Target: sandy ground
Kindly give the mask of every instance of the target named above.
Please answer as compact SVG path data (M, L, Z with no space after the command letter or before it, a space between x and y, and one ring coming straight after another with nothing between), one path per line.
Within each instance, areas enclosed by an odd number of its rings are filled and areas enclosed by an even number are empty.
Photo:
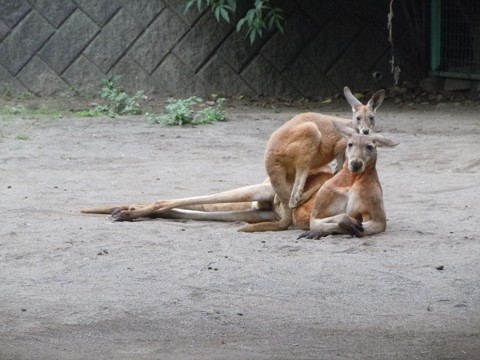
M143 117L105 118L64 118L53 120L12 117L1 119L0 166L0 209L2 216L0 231L0 359L480 359L480 156L480 122L477 108L460 109L454 105L428 106L414 110L386 104L379 111L377 130L400 141L398 148L380 149L378 166L389 220L387 232L369 238L329 237L318 240L296 240L301 230L249 234L236 232L240 224L166 220L162 219L113 224L107 216L81 215L80 208L107 204L148 202L158 199L206 194L262 181L265 176L262 155L269 133L300 110L288 109L278 114L263 108L231 108L228 122L196 127L164 127L148 123ZM347 106L319 108L322 112L350 117Z

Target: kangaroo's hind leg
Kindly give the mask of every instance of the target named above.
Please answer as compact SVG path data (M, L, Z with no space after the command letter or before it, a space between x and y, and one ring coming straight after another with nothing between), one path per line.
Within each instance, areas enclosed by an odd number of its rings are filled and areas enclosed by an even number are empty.
M278 231L287 229L292 224L293 214L293 209L305 202L312 193L310 192L304 195L304 188L313 160L317 154L321 139L321 134L316 125L311 122L308 122L299 124L292 128L287 128L273 134L271 140L267 146L265 161L266 169L273 189L282 204L282 216L278 221L265 223L252 224L242 227L240 231L254 232L255 231Z

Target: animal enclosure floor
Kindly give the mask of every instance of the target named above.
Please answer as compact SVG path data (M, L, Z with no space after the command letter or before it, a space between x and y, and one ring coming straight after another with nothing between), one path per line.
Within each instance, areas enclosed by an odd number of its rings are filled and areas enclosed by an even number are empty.
M480 349L480 124L477 108L425 107L413 110L385 103L377 113L377 131L401 142L395 149L379 149L378 172L381 179L388 218L388 232L366 238L336 236L315 240L297 239L300 230L248 234L237 232L238 223L155 220L112 223L108 216L80 214L80 208L113 204L147 203L159 199L207 194L264 181L263 151L270 133L301 110L290 109L275 113L267 109L240 107L229 109L227 122L195 127L166 127L150 124L144 117L94 118L63 118L49 121L11 116L0 121L0 212L2 216L0 231L0 359L395 359L479 359ZM348 117L352 116L347 104L311 110Z

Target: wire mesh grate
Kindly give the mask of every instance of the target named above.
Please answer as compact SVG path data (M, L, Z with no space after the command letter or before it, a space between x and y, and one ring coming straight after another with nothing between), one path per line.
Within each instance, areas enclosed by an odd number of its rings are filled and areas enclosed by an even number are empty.
M432 35L432 57L436 57L435 61L432 61L432 70L447 73L466 74L480 74L480 1L476 0L437 0L433 2L438 6L438 11L433 13L432 24L433 22Z

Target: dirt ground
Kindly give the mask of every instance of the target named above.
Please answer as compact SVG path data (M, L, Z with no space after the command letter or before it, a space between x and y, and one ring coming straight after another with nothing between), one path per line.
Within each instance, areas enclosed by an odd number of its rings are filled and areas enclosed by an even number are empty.
M106 216L80 214L79 209L96 205L148 202L158 199L206 194L260 182L264 179L263 151L270 133L300 109L289 108L277 113L267 108L239 107L228 110L228 122L195 127L165 127L149 123L144 117L39 119L29 116L3 117L0 122L0 209L2 216L0 231L0 359L391 359L480 359L480 142L478 106L463 107L453 104L427 105L414 109L386 103L379 111L376 130L401 142L397 148L379 150L378 166L389 221L387 232L367 238L329 237L318 240L297 240L300 230L251 234L237 232L238 223L155 220L114 223ZM349 117L351 112L345 104L318 106L317 111Z

